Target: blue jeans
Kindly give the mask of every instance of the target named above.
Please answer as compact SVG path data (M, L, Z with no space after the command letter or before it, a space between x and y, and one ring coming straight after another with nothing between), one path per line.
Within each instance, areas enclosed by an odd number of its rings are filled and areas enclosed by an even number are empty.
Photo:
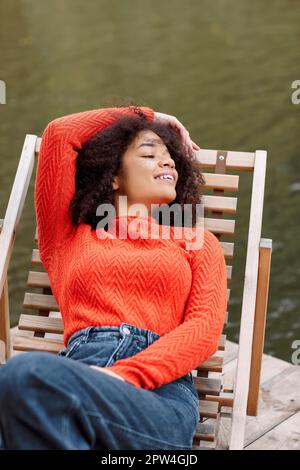
M135 355L161 337L152 331L137 327L127 323L123 323L119 326L90 327L76 332L70 337L67 347L62 349L57 355L45 352L30 352L12 357L0 370L0 432L1 438L0 449L91 449L95 450L120 449L192 449L193 438L199 418L198 397L191 373L153 390L144 389L92 368L88 365L110 366L117 360Z

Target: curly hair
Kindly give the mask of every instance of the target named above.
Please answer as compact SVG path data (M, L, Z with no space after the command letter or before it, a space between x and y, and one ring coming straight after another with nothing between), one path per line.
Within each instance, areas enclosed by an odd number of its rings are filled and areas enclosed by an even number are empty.
M176 199L166 205L172 208L173 203L182 208L188 204L191 211L192 226L195 226L197 220L196 205L201 203L202 192L201 187L205 181L201 172L199 165L194 158L186 155L178 132L167 124L149 121L143 112L137 107L132 107L137 116L123 116L118 118L116 122L93 136L79 149L76 161L76 192L69 207L72 223L76 225L82 223L89 224L94 230L102 217L96 215L96 209L101 204L114 204L114 193L112 185L113 178L121 170L123 154L139 132L143 130L151 130L162 139L175 163L178 174L178 180L176 186ZM170 225L174 225L174 219L172 211L170 211ZM157 221L161 223L161 212Z

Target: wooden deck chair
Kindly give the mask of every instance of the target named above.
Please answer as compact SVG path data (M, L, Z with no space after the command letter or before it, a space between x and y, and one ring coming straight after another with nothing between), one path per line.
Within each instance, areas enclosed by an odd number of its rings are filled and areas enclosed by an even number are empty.
M231 151L221 151L201 149L197 154L197 159L202 169L206 183L203 189L203 200L205 208L204 226L215 234L220 241L226 259L228 283L232 281L232 267L229 263L233 260L234 248L235 222L234 218L237 210L237 197L229 197L226 192L239 191L239 177L244 172L253 172L250 208L247 218L249 222L248 239L244 250L245 258L245 271L241 311L239 343L236 369L233 384L224 371L224 350L226 362L226 349L228 342L224 331L219 343L219 351L192 371L199 398L200 419L193 441L193 449L211 448L216 449L243 449L246 415L257 415L268 292L272 243L272 239L261 239L261 233L267 152L260 150L252 153ZM34 135L26 135L20 160L5 216L1 223L0 246L0 351L3 363L12 355L28 351L46 351L56 354L63 346L63 325L58 305L52 293L48 275L43 268L36 245L32 251L31 264L40 270L29 270L27 285L29 288L40 289L40 293L30 292L25 293L23 308L37 310L35 315L21 314L16 334L11 345L10 338L9 306L7 272L17 229L35 162L35 157L38 158L41 139ZM39 234L35 230L35 244ZM231 292L228 288L228 299Z

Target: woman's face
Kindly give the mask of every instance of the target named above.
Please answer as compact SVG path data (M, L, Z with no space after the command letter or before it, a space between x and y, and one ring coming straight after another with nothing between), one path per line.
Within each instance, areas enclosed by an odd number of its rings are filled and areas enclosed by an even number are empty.
M116 195L120 195L127 196L127 205L136 204L145 204L150 214L151 208L151 204L167 204L173 201L176 197L176 192L175 188L178 180L178 174L175 168L175 163L162 139L151 130L144 130L139 132L123 155L122 166L121 170L118 176L114 177L113 184L113 189L116 190ZM170 175L165 179L159 178L163 174Z

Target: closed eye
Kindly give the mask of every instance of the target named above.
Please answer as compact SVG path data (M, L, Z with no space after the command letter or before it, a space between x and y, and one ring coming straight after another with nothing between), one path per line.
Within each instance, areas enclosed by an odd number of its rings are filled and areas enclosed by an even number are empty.
M141 157L150 158L154 158L154 155L145 155Z

